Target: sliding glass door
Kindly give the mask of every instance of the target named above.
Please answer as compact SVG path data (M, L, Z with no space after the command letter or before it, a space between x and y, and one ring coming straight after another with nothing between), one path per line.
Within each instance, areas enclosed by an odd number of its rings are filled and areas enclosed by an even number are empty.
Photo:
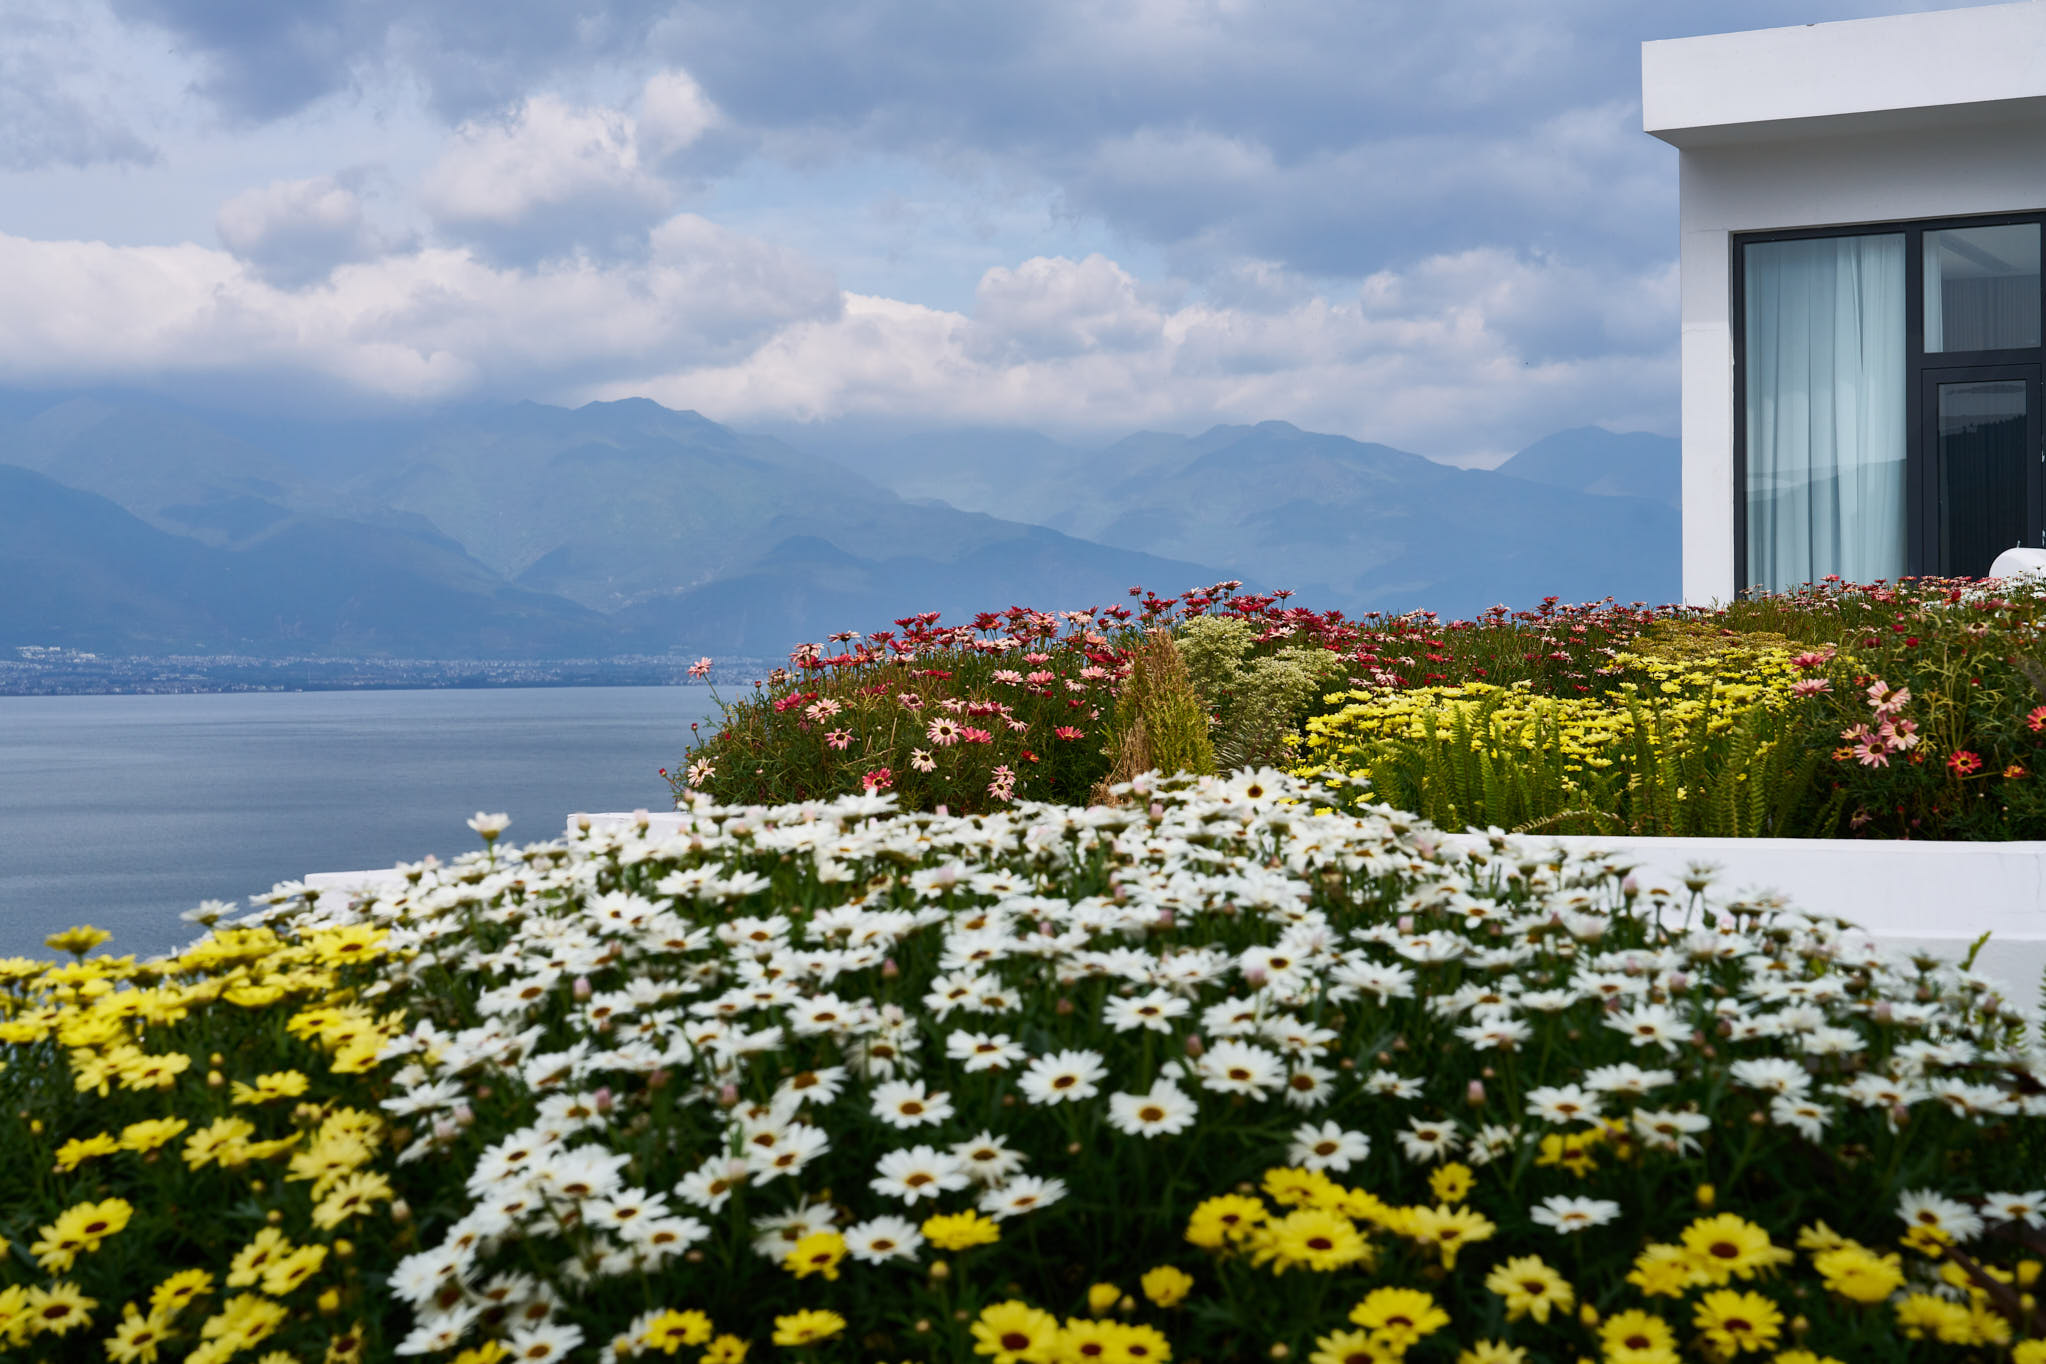
M2042 306L2041 235L2046 213L1742 235L1735 243L1735 550L1744 585L1780 591L1832 575L1859 582L1913 575L1980 576L2003 548L2046 544L2046 433L2041 422Z

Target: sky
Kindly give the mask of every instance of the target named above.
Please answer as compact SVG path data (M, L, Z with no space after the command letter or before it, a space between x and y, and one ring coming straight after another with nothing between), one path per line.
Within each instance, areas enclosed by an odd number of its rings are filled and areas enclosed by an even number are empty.
M1553 430L1584 425L1674 434L1678 423L1675 151L1641 132L1638 46L1643 40L1957 6L1930 0L1185 0L831 0L578 0L0 0L0 389L141 388L236 408L381 413L472 401L649 398L741 427L829 422L1021 427L1076 437L1278 419L1463 463L1491 463Z

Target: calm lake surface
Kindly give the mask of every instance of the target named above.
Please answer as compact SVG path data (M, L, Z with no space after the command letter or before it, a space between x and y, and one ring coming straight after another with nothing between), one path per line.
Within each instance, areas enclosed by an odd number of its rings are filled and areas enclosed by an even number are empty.
M570 812L668 808L670 796L658 769L675 765L689 738L689 724L716 713L707 688L695 686L0 698L0 955L48 955L40 940L61 927L87 921L115 933L106 951L146 954L177 948L200 931L177 916L206 898L236 901L311 872L385 867L432 853L445 858L481 846L464 821L479 810L511 814L506 840L539 841L559 836Z

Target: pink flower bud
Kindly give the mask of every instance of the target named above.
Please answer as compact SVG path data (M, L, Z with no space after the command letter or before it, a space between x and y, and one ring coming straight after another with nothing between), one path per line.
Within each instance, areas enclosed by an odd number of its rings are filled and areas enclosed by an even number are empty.
M892 957L884 960L881 970L881 974L884 979L894 979L900 976L900 968Z
M1162 819L1164 808L1161 802L1153 801L1149 807L1149 817L1154 820Z
M1399 932L1403 934L1414 932L1414 917L1410 914L1401 914L1396 921L1396 926Z
M456 1124L465 1128L474 1122L474 1113L468 1104L461 1104L453 1112L453 1118Z
M1260 988L1266 984L1268 977L1264 969L1255 967L1246 969L1243 973L1245 981L1254 988Z
M1204 1055L1205 1048L1198 1034L1189 1034L1185 1040L1184 1046L1187 1056L1197 1059Z
M734 1083L726 1082L720 1088L718 1100L720 1106L728 1109L736 1106L739 1101L739 1095L737 1087Z
M1888 1023L1893 1020L1894 1012L1891 1002L1886 999L1876 1002L1871 1011L1873 1017L1879 1022Z
M609 1086L598 1088L594 1096L594 1106L600 1114L610 1112L615 1104L614 1095Z
M1172 908L1168 906L1161 909L1155 922L1159 928L1173 928L1176 923L1176 917Z
M1481 1079L1471 1079L1467 1087L1467 1102L1473 1106L1482 1106L1486 1100L1486 1093L1484 1083Z
M574 981L572 987L573 997L578 1001L586 1001L592 996L592 984L587 976L578 976Z
M947 817L949 813L948 804L940 803L935 808L934 813L937 817L942 818Z
M1636 875L1630 873L1622 879L1620 890L1624 897L1631 900L1640 894L1640 885Z

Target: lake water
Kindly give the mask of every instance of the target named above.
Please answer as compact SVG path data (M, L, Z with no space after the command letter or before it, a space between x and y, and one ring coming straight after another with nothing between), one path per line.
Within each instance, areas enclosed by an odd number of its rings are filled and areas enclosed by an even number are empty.
M707 688L693 686L0 698L0 955L46 955L42 937L69 924L91 922L116 934L104 950L148 954L177 947L199 932L177 916L206 898L235 901L308 873L385 867L432 853L444 858L481 846L464 821L479 810L511 814L507 840L536 841L559 836L570 812L666 808L672 801L658 769L675 766L689 739L689 725L716 713Z

